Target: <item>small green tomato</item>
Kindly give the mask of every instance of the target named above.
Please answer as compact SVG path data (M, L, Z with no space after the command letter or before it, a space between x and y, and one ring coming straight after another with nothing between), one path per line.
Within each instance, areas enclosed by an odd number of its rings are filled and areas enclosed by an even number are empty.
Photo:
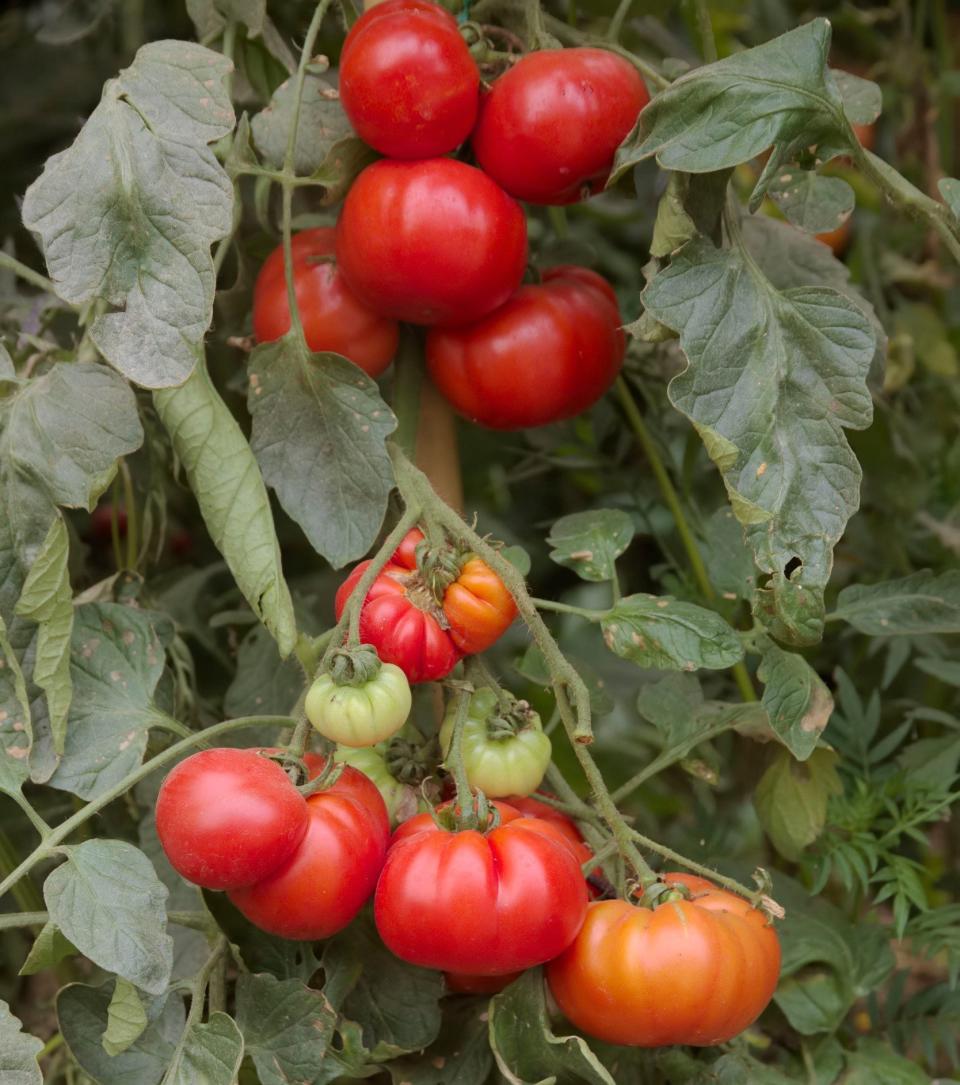
M523 702L516 702L513 710L505 715L501 713L496 692L482 687L471 696L468 716L463 734L461 751L468 784L493 798L514 795L523 796L531 794L539 785L550 762L552 750L550 739L543 731L539 715ZM440 742L445 757L449 752L456 714L452 709L447 712L440 733Z
M364 774L376 785L382 796L393 824L397 824L403 814L410 816L417 811L416 790L396 779L387 766L385 759L385 746L378 746L359 748L339 745L334 754L334 761L352 766Z
M323 674L315 680L306 697L305 709L308 719L319 733L339 744L352 747L372 746L388 738L401 728L409 714L412 704L409 683L403 671L393 664L384 663L374 677L358 685L338 685L329 674Z

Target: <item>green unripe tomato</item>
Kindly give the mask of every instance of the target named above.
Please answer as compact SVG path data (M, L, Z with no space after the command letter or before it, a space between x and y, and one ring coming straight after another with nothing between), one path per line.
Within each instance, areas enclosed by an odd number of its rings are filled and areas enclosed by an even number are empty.
M359 685L338 685L329 674L323 674L315 680L306 697L305 704L306 715L316 730L327 738L344 746L357 747L373 746L391 736L402 727L409 714L412 702L409 684L404 672L394 664L384 663L374 677Z
M359 748L339 745L334 754L334 760L339 763L347 764L363 773L374 783L384 800L392 824L396 824L403 814L411 817L417 806L415 789L398 781L389 770L384 757L385 747L379 746Z
M510 731L499 717L497 694L492 689L482 688L471 696L468 716L463 735L461 751L468 784L493 798L515 795L522 796L531 794L539 785L550 762L552 750L550 739L543 731L539 715L525 706L521 709L522 721L515 733ZM440 733L440 742L445 757L449 752L456 714L452 709L447 712Z

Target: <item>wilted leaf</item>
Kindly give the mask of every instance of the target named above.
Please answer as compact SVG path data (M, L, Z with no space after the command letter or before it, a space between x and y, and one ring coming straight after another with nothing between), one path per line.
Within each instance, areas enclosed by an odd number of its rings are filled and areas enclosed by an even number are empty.
M394 479L384 440L396 428L396 419L379 395L375 382L347 359L331 353L311 354L292 332L281 339L258 347L250 354L248 404L253 420L251 443L267 482L275 491L285 511L301 526L315 550L337 568L363 555L373 543L381 525Z
M860 632L873 636L947 634L960 632L960 571L950 570L939 575L925 570L900 579L869 585L852 585L839 592L836 606L828 620L844 620Z
M832 713L834 705L831 693L810 665L802 656L782 649L771 641L766 641L761 647L762 660L756 676L765 684L761 704L766 709L773 729L796 759L803 761L810 757Z
M137 848L125 842L94 839L75 846L63 847L68 859L47 877L43 890L51 920L76 947L79 952L101 967L126 979L148 993L159 994L166 990L172 968L172 941L166 932L165 903L168 895L146 856Z
M584 580L599 582L610 580L615 574L615 560L628 548L635 532L632 519L625 511L614 509L599 509L585 512L573 513L558 520L553 526L547 540L552 549L550 553L551 559L561 565L571 568Z
M180 384L192 371L211 320L215 278L210 246L230 231L233 194L231 183L208 145L233 129L234 113L222 81L232 66L226 57L186 41L159 41L141 47L132 65L106 84L102 100L71 147L47 160L42 176L28 188L23 205L24 224L40 236L49 271L60 297L79 306L101 298L112 307L91 325L91 338L108 361L132 380L152 388Z
M764 830L780 854L790 861L797 861L806 847L818 838L826 822L827 808L830 795L842 793L843 788L836 770L838 755L829 749L815 749L806 762L797 762L787 750L780 750L757 784L753 801Z

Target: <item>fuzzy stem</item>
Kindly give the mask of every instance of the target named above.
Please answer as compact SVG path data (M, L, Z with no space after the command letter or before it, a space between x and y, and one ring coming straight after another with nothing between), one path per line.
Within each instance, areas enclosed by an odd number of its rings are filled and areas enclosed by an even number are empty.
M719 723L697 735L668 748L622 785L613 794L613 799L618 802L625 798L649 779L657 775L683 758L696 746L708 741L729 730L734 725L730 722Z
M0 268L6 268L25 281L38 288L48 293L56 295L56 290L53 282L41 273L36 271L0 249Z

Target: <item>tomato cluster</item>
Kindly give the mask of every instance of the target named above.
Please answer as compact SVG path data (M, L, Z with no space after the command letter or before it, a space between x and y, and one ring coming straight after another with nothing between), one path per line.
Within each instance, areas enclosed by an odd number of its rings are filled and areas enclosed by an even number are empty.
M456 410L476 423L495 429L520 429L566 419L590 407L613 382L622 364L625 345L617 299L607 281L584 267L549 267L538 282L521 285L527 265L527 221L518 200L547 205L566 205L603 190L617 150L650 97L631 63L610 51L591 48L547 49L522 56L486 90L454 16L428 0L385 0L361 15L346 38L340 61L340 93L344 109L359 136L386 157L363 170L348 192L335 229L306 230L293 240L294 287L308 347L345 355L375 378L388 366L397 346L397 321L428 326L427 356L431 377ZM262 267L254 295L254 332L260 342L277 338L290 328L282 250L277 249ZM466 152L467 140L477 167L449 154Z

